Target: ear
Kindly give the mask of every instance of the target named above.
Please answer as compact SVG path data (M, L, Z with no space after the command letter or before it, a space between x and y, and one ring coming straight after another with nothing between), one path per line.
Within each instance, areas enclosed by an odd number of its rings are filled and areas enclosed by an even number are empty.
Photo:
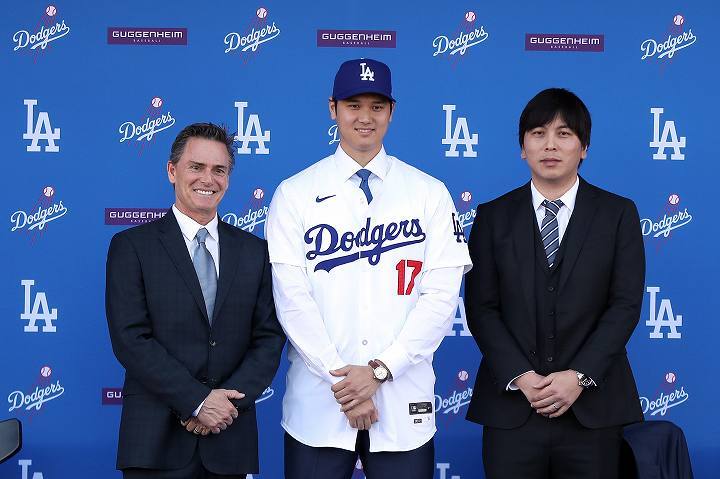
M587 154L587 152L589 145L587 146L585 146L581 152L581 153L580 157L582 161L583 160L586 158Z
M170 161L168 161L167 166L168 179L174 186L175 182L175 178L176 166Z
M527 155L523 146L521 149L521 157L523 160L527 160Z
M330 116L332 120L337 120L336 104L331 96L328 101L329 101L329 105L328 103L329 108Z
M391 109L390 116L388 121L391 122L397 106L396 102L391 102Z

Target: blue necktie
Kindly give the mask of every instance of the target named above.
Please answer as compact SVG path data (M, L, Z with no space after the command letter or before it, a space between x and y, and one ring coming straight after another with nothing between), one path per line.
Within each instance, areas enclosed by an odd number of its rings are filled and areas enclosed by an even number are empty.
M197 244L193 258L193 264L199 280L205 303L209 321L212 325L212 323L217 286L217 275L214 261L209 251L206 246L205 241L209 233L205 228L201 228L196 234Z
M545 208L545 215L542 222L540 232L545 252L549 267L553 266L560 246L559 229L559 225L557 219L557 215L560 209L564 205L560 199L553 201L544 200L542 204Z
M362 190L366 197L368 205L372 202L373 198L372 194L369 187L369 178L372 173L368 170L364 169L360 169L356 174L361 180L359 187Z

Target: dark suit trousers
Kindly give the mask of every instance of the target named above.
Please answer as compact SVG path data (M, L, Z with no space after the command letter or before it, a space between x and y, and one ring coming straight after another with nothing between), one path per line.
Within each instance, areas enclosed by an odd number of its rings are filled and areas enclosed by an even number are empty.
M146 469L140 468L129 468L123 470L123 479L245 479L247 475L221 475L215 474L207 470L202 463L197 447L195 453L189 464L181 469L171 470Z
M369 452L369 435L367 431L359 431L354 452L338 448L306 446L285 433L285 479L351 479L359 455L363 465L363 471L367 479L432 479L434 475L434 443L433 439L414 450L398 452Z
M559 418L547 418L534 412L523 426L513 429L499 429L485 426L483 430L483 461L487 479L616 479L618 475L619 459L622 436L620 427L593 429L586 428L578 422L571 409Z

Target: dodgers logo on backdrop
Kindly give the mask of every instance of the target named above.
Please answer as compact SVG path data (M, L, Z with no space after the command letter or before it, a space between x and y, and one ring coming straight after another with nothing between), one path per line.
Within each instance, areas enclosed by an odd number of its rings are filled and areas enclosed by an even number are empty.
M42 333L52 333L56 332L56 325L52 322L58 319L58 313L57 308L50 308L45 291L36 291L33 301L32 288L35 284L35 280L27 279L23 279L20 283L24 290L24 307L23 311L20 315L20 319L27 322L23 330L27 333L35 333L40 332L36 322L43 322Z
M25 50L44 51L53 42L64 37L70 33L70 27L66 25L65 20L59 19L58 10L53 4L47 6L39 21L40 27L35 27L31 30L19 30L13 35L12 39L15 45L12 51Z
M249 154L253 153L249 145L252 142L257 144L254 150L255 154L266 155L270 153L270 149L265 144L270 142L270 130L262 130L260 122L260 118L258 114L249 114L247 124L245 124L245 108L248 107L248 102L242 101L238 101L234 103L237 110L237 125L238 123L237 135L234 139L242 144L236 149L239 154Z
M271 398L274 394L274 390L273 388L269 386L263 392L255 401L256 405L257 404Z
M64 394L65 390L60 381L49 379L53 375L51 366L43 366L40 370L40 376L36 384L32 386L27 390L22 390L18 389L11 392L8 396L9 407L8 412L16 410L25 411L39 411L45 404L58 398Z
M683 315L674 313L670 299L664 298L661 299L658 306L657 296L660 291L660 287L654 286L649 286L645 289L649 295L649 318L646 322L646 326L654 327L649 334L649 339L662 339L666 337L669 339L680 339L682 336L678 328L683 326ZM664 332L666 327L668 332Z
M653 155L653 160L666 160L668 155L664 152L666 148L672 148L673 152L670 157L671 160L685 160L685 155L681 152L681 148L686 148L686 136L678 137L674 120L667 120L663 123L662 136L660 133L660 117L664 112L664 108L654 107L649 110L653 116L653 139L649 144L650 148L656 148L656 152Z
M249 52L256 53L261 45L271 41L279 36L281 32L279 28L274 21L270 25L268 22L269 11L264 7L259 7L256 11L250 26L250 30L242 33L236 32L229 32L224 38L224 44L227 46L223 52L227 54L239 50L241 50L237 53L245 53Z
M674 193L668 196L668 200L662 215L652 219L646 218L641 219L641 227L643 236L649 236L653 238L667 238L671 236L671 232L687 225L694 219L686 206L683 210L679 206L681 200L679 195Z
M166 208L105 208L104 217L104 225L138 225L150 222L165 216L169 210Z
M484 42L488 39L489 35L485 30L484 25L476 25L476 13L468 10L455 33L448 35L439 35L434 38L432 45L434 49L433 56L443 55L448 54L451 58L457 54L464 56L468 50Z
M449 149L445 151L445 157L459 157L458 146L462 145L466 148L462 155L464 157L477 157L477 152L473 150L473 146L478 145L478 133L470 134L467 117L458 116L453 126L452 118L453 114L452 112L456 110L457 106L453 104L444 104L442 108L445 112L445 136L442 140L442 145L450 145Z
M378 264L383 253L389 251L425 241L426 236L418 218L384 224L372 225L372 218L367 218L366 223L359 231L339 233L331 224L319 224L310 228L304 234L304 243L315 246L306 253L306 258L311 261L321 256L331 256L340 251L347 252L357 248L361 250L346 255L336 256L330 259L319 261L313 271L323 270L328 272L336 267L366 258L369 264L374 266Z
M160 97L156 96L151 99L141 119L136 122L129 120L124 122L119 126L118 131L120 135L119 142L122 143L128 141L128 144L134 144L138 149L138 154L141 155L145 147L155 139L155 135L172 127L175 123L175 119L169 110L165 111L163 108L165 101Z
M644 414L665 416L670 409L680 405L687 401L690 397L682 385L678 386L677 381L677 375L673 372L667 372L657 391L649 397L641 396L640 399L641 407Z
M451 474L450 469L452 464L448 463L437 462L436 465L436 469L438 472L439 479L461 479L460 475Z
M456 201L455 204L458 214L457 220L460 227L464 232L472 225L476 217L476 210L472 206L472 192L465 190L459 196L459 201Z
M373 30L331 30L319 29L317 32L317 47L355 47L378 48L395 48L397 35L395 31Z
M43 140L48 144L44 147L44 152L59 152L59 146L54 142L61 139L60 128L53 128L50 121L49 113L45 111L39 111L37 115L37 120L35 121L34 107L38 104L38 99L25 99L24 103L27 109L27 126L26 131L23 135L23 140L31 140L31 144L26 147L26 151L31 152L40 152L41 148L38 141Z
M249 199L244 208L239 213L229 212L223 215L221 219L226 223L244 230L251 233L255 232L256 227L263 225L266 222L269 209L265 204L264 198L265 194L262 188L257 187L252 192ZM258 233L262 232L262 228L258 228Z
M10 221L12 225L11 232L22 231L29 235L30 240L34 243L45 231L47 224L61 218L67 214L68 210L63 204L62 200L56 201L55 197L56 191L53 186L48 185L42 189L43 190L33 206L27 210L19 209L12 213L10 217Z
M187 45L188 39L188 32L187 28L164 28L142 27L109 27L107 30L107 43L117 45Z
M461 409L469 404L472 396L473 389L468 384L469 374L465 369L458 371L454 381L454 386L450 392L444 396L437 394L434 395L435 400L434 409L436 414L441 413L446 415L450 414L457 415Z
M43 472L33 472L31 477L29 473L31 472L30 467L32 464L32 460L28 459L21 459L17 461L21 469L21 479L44 479Z
M525 51L571 51L594 52L604 52L604 34L557 34L527 33L525 36Z
M670 61L676 53L696 43L697 38L693 33L691 28L686 29L684 16L680 14L676 14L673 18L664 34L658 38L648 38L641 43L640 49L642 52L641 60L656 58L660 60Z

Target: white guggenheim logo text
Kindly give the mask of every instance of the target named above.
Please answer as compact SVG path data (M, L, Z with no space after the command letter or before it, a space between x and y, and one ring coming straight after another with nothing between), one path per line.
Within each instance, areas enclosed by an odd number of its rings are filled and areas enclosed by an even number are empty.
M466 117L458 117L454 124L454 130L452 120L453 113L456 109L456 105L450 104L444 104L443 109L445 112L445 136L442 140L442 145L450 145L450 147L445 153L445 157L458 157L459 153L457 149L459 145L465 145L465 150L462 157L477 157L477 152L473 151L473 146L478 144L478 133L470 134L467 119Z
M251 154L251 149L248 145L252 142L258 143L254 153L262 155L266 155L271 152L265 144L270 142L270 129L263 131L260 124L259 114L249 114L247 125L245 125L245 109L248 105L248 102L242 101L238 101L234 103L237 110L238 135L234 139L242 143L236 151L240 154Z
M36 322L41 321L45 322L42 328L42 333L52 333L56 332L56 327L52 322L58 319L58 313L57 308L50 308L46 297L46 293L41 291L36 293L31 310L31 305L32 293L31 289L35 284L35 280L21 280L21 284L24 288L24 311L20 314L20 319L29 322L24 327L24 332L32 332L30 333L40 332Z
M657 306L657 295L660 291L660 288L656 286L648 286L646 291L650 294L649 309L650 318L646 321L646 325L654 328L649 334L649 338L654 339L664 339L663 328L668 328L667 339L681 339L681 334L677 328L683 326L683 318L681 314L674 314L670 300L666 298L660 300L659 309Z
M654 107L649 110L653 116L653 139L649 144L650 148L655 148L657 149L653 156L653 160L666 160L668 155L664 152L666 148L672 148L673 152L670 157L671 160L684 160L685 156L680 149L686 147L686 136L678 137L674 121L670 120L665 121L662 130L662 136L660 133L660 115L664 113L664 108Z
M35 123L34 108L38 103L38 99L25 99L24 102L27 108L27 127L26 131L23 135L23 140L31 140L31 144L25 148L29 152L40 152L41 148L38 143L41 139L47 142L47 146L43 147L45 152L59 152L59 146L56 145L55 141L60 139L60 128L52 128L48 112L42 111L38 112L37 119Z

